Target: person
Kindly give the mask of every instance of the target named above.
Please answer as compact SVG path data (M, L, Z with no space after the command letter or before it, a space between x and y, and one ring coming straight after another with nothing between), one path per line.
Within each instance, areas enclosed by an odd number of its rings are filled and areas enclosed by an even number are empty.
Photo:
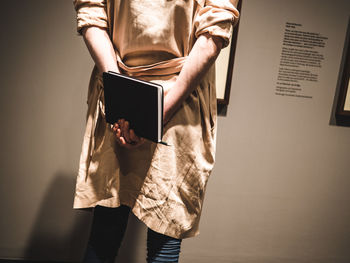
M214 62L221 49L228 45L232 28L240 16L236 8L238 0L150 0L146 1L96 0L73 0L77 15L77 31L82 35L95 64L90 81L87 101L88 105L87 118L74 199L74 208L93 208L93 219L90 236L84 258L84 262L114 262L125 231L130 211L148 227L147 244L147 262L178 262L182 239L199 235L199 223L207 181L214 164L217 122L216 117L215 73ZM102 72L112 71L161 84L164 89L164 132L163 139L168 145L157 144L141 138L131 129L128 120L120 120L112 126L105 122Z

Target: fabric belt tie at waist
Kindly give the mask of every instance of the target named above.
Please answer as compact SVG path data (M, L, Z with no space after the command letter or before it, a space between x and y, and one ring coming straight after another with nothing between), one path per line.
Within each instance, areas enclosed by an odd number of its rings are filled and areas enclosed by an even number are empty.
M148 65L142 66L128 66L123 62L118 54L117 55L117 60L119 68L125 73L130 76L155 76L168 75L175 74L180 72L187 57L181 57L163 61Z

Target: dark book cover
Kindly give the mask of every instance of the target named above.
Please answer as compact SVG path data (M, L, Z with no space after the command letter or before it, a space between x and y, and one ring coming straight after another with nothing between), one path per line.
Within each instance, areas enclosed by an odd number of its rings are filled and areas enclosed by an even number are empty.
M130 124L130 128L135 130L136 135L150 140L154 142L161 142L163 130L163 89L161 85L112 72L103 72L103 79L104 87L105 107L106 121L111 124L115 123L120 119L126 119Z

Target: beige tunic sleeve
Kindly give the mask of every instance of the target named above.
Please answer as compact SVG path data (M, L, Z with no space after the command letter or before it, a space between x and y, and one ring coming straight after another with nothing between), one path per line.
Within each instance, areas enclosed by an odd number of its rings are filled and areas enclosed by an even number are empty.
M239 13L235 6L236 1L232 0L197 0L198 4L200 5L200 9L197 16L194 21L195 29L195 35L198 39L198 36L204 33L208 33L214 36L221 37L224 41L224 47L228 46L231 35L231 31L234 24L238 21Z
M106 8L106 0L74 0L74 6L77 13L77 30L80 35L82 29L87 26L95 26L103 28L108 28L108 22Z

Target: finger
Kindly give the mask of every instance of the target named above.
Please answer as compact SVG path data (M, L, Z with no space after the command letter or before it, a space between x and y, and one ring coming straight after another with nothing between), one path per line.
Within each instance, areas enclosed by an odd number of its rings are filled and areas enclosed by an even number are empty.
M128 144L124 137L122 136L118 136L117 139L117 143L121 146L125 147L129 145ZM120 135L120 134L121 133L117 134Z
M118 128L115 135L116 137L117 143L121 145L122 145L121 136L122 138L121 133L121 129Z
M121 130L121 133L123 131L122 126L123 128L123 119L118 119L117 125L118 123L118 128L122 129Z
M123 137L119 137L121 138L117 140L119 145L122 147L126 148L127 149L133 149L138 147L144 143L146 141L142 138L140 138L140 141L136 143L131 144L126 142L125 138Z
M123 119L119 119L118 122L118 127L120 130L120 136L123 136Z
M118 123L114 123L112 127L113 131L116 132L119 127Z
M131 141L132 141L136 143L140 141L140 138L137 136L136 135L133 129L130 129L129 132Z
M124 136L123 132L125 124L125 120L124 119L120 119L119 121L118 119L118 127L116 131L116 139L118 144L124 147L129 148L129 144L123 136Z
M141 137L139 137L139 141L133 146L136 147L137 147L141 145L145 142L145 139Z
M121 119L120 122L121 136L124 136L125 126L125 120L123 119Z
M121 136L121 138L120 136L118 140L119 144L120 145L124 147L128 146L129 144L123 136Z
M128 149L131 149L135 147L134 145L127 142L124 137L120 137L120 145Z
M143 137L139 137L135 134L133 130L130 130L130 134L132 135L132 133L134 137L135 136L134 138L130 137L132 138L134 143L133 146L136 147L137 147L141 145L145 142L145 139Z
M127 121L124 122L123 133L123 137L125 138L126 142L130 143L131 141L130 137L129 122Z
M121 137L121 130L122 129L118 128L116 129L116 133L115 133L117 138Z

